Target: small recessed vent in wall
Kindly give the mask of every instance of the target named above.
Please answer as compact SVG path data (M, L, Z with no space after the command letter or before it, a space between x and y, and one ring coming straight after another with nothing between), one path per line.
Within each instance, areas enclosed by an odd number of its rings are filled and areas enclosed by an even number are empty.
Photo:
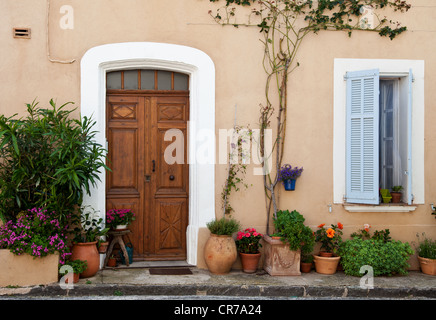
M29 28L13 28L13 37L16 38L30 39L31 37L31 29Z

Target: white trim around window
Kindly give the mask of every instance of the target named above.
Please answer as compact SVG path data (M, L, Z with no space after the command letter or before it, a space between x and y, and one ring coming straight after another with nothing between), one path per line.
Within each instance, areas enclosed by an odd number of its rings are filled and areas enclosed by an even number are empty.
M346 82L344 78L347 72L372 69L379 69L381 76L396 76L401 77L408 76L410 70L412 70L413 77L412 90L412 184L413 204L424 204L424 61L420 60L369 59L334 59L334 103L333 107L334 113L333 136L333 201L337 204L345 204L344 197L346 193ZM377 207L369 209L367 206L362 206L350 205L350 212L408 212L412 210L391 209L387 211Z

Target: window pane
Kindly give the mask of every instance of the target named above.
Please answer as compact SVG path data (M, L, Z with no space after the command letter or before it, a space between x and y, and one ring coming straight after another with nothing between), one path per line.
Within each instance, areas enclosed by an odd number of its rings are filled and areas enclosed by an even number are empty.
M138 71L136 70L131 70L127 71L124 71L124 89L129 90L137 90L138 88Z
M154 83L155 77L155 71L153 70L141 70L141 89L144 90L154 90L155 88L155 81Z
M188 90L188 75L179 73L174 73L174 90Z
M121 89L121 71L116 71L118 72L111 72L107 73L107 89Z
M158 90L171 90L171 74L173 73L166 71L158 71Z

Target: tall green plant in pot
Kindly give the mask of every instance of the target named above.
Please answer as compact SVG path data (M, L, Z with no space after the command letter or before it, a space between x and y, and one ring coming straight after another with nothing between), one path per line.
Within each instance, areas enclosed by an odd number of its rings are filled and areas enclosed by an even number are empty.
M57 107L54 101L50 99L50 106L46 108L39 107L35 101L27 105L27 116L20 118L15 115L8 117L0 114L0 181L0 217L3 221L14 220L20 211L38 207L45 208L51 212L56 212L60 221L64 222L69 214L73 212L73 208L81 205L84 192L90 194L91 186L95 186L96 182L99 178L100 170L104 169L109 170L105 163L105 149L94 140L95 133L92 129L95 123L89 117L73 118L72 114L76 109L66 109L70 102Z
M228 219L224 217L223 218L214 220L208 223L207 226L211 234L204 247L204 255L206 264L210 272L216 274L226 274L230 272L232 266L237 258L237 248L232 235L240 229L240 223L233 218Z
M314 244L314 238L312 229L304 224L305 218L296 210L291 211L287 210L279 210L273 219L275 230L273 236L281 238L280 240L274 239L268 236L264 236L265 246L265 258L264 269L271 275L300 275L300 269L301 253L304 247L304 252L311 252ZM276 259L277 255L282 258Z

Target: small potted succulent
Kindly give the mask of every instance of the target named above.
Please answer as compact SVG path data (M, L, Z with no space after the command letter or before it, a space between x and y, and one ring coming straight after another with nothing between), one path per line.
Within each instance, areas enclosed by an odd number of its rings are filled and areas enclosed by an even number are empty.
M294 169L290 164L286 164L281 167L278 178L278 180L282 182L284 186L286 191L291 191L295 190L295 187L296 179L301 176L301 174L303 170L303 168L294 167Z

